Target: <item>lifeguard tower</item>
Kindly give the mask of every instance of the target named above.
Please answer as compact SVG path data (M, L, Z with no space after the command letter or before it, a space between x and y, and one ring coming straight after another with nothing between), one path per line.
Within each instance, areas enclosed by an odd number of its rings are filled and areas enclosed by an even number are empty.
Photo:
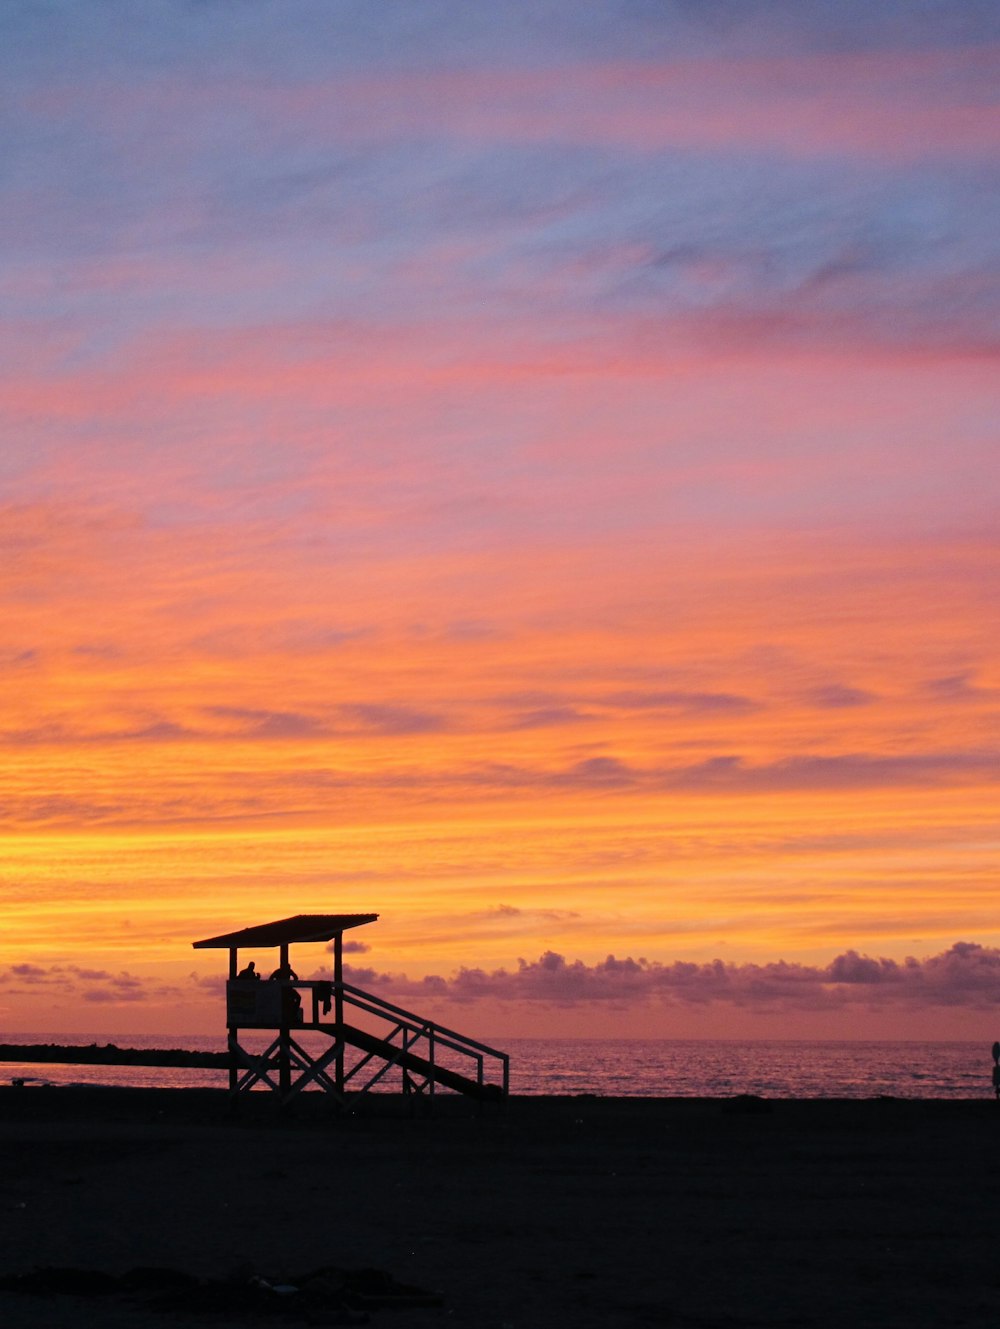
M309 1087L329 1093L342 1107L398 1072L403 1093L434 1093L437 1086L482 1100L505 1101L509 1088L509 1056L343 981L344 931L377 921L378 914L307 914L261 924L193 943L194 949L228 949L229 971L226 987L230 1093L234 1097L257 1088L270 1088L285 1105ZM290 965L290 946L332 942L331 978L299 979ZM269 978L250 976L240 968L239 953L277 948L279 962ZM247 1048L244 1031L272 1031L263 1051Z

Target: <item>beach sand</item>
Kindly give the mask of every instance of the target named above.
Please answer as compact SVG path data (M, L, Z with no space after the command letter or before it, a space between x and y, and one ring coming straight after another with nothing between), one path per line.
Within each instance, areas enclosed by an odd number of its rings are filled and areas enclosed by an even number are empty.
M151 1265L242 1286L254 1275L285 1280L316 1268L378 1269L399 1282L440 1294L442 1305L372 1309L371 1324L403 1329L437 1326L676 1326L923 1326L996 1324L1000 1317L1000 1275L994 1214L1000 1182L1000 1106L997 1102L616 1100L592 1098L521 1098L479 1114L462 1100L440 1098L433 1114L406 1115L400 1100L385 1101L379 1114L329 1119L318 1097L289 1121L275 1116L267 1095L254 1095L250 1113L231 1121L223 1094L204 1092L2 1088L0 1092L2 1276L54 1265L119 1275ZM154 1312L122 1293L93 1298L0 1291L0 1322L8 1329L93 1325L230 1325L269 1322L226 1310ZM285 1299L273 1323L323 1322L323 1316Z

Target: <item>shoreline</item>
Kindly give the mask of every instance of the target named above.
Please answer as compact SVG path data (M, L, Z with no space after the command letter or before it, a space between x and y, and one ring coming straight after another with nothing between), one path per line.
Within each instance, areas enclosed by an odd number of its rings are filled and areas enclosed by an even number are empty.
M283 1109L271 1091L255 1091L233 1100L225 1088L131 1087L95 1084L55 1086L39 1085L0 1085L0 1146L33 1131L51 1138L71 1139L76 1133L147 1131L152 1138L176 1128L213 1138L250 1133L328 1135L332 1142L369 1129L401 1140L414 1131L439 1138L441 1143L471 1138L521 1140L528 1146L553 1132L558 1149L583 1125L594 1142L631 1138L637 1149L672 1132L716 1133L720 1140L741 1134L754 1138L801 1135L807 1143L815 1133L869 1133L891 1137L906 1132L926 1132L960 1156L978 1138L987 1156L1000 1151L1000 1102L991 1095L973 1099L898 1097L762 1097L745 1093L727 1097L661 1096L609 1096L587 1093L560 1095L511 1095L507 1101L480 1103L457 1094L415 1095L387 1092L364 1095L340 1109L327 1094L308 1092Z
M332 1129L354 1121L456 1121L505 1122L510 1128L527 1130L562 1120L575 1122L583 1112L592 1122L632 1124L643 1131L701 1120L752 1118L761 1122L759 1129L791 1127L883 1128L891 1122L995 1122L1000 1131L1000 1102L992 1094L974 1098L881 1096L869 1097L765 1097L747 1093L728 1096L614 1096L584 1092L573 1094L511 1094L506 1101L477 1101L445 1091L432 1096L383 1091L355 1097L342 1109L329 1095L310 1090L283 1108L272 1091L258 1090L231 1099L228 1089L216 1087L141 1087L98 1084L40 1084L0 1084L0 1139L5 1123L126 1123L161 1125L173 1122L212 1128L232 1124Z
M297 1097L289 1108L281 1109L272 1091L257 1089L236 1099L237 1106L258 1117L269 1113L332 1121L354 1116L414 1116L431 1119L437 1112L447 1116L515 1116L531 1118L578 1106L636 1116L717 1110L730 1115L768 1115L776 1111L818 1113L828 1110L887 1114L895 1108L961 1115L983 1111L994 1113L1000 1122L1000 1102L992 1092L966 1098L883 1094L866 1097L823 1095L803 1096L739 1093L728 1095L610 1095L589 1091L561 1094L510 1094L507 1100L479 1102L451 1091L406 1095L394 1090L378 1090L352 1098L346 1109L340 1110L330 1095L310 1089ZM226 1087L118 1085L95 1082L61 1084L40 1079L34 1084L0 1083L0 1121L38 1115L41 1110L51 1119L119 1113L175 1112L185 1117L202 1111L208 1120L228 1118L233 1102Z

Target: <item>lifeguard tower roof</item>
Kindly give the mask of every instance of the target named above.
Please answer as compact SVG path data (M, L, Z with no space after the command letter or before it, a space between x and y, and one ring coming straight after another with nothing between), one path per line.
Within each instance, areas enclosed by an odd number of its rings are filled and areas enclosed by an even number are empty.
M332 940L346 930L377 921L379 914L305 914L248 927L231 933L191 943L194 948L232 949L283 946L295 943L322 942Z

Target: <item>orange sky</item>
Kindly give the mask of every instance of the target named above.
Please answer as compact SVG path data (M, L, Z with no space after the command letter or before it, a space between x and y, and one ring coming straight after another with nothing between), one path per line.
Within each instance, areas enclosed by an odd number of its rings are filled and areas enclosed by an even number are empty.
M166 6L147 30L125 26L122 52L41 15L5 20L15 88L15 172L0 190L13 223L0 372L0 698L1 1011L8 1030L193 1033L220 1025L217 954L190 951L191 940L296 912L378 911L350 959L367 984L472 1033L991 1038L1000 980L996 460L996 45L962 27L963 4L935 26L853 28L833 57L822 5L763 30L554 6L557 28L530 41L464 10L451 32L418 23L398 62L360 21L343 48L339 6L292 0L323 40L274 23L289 6L261 5L255 18Z

